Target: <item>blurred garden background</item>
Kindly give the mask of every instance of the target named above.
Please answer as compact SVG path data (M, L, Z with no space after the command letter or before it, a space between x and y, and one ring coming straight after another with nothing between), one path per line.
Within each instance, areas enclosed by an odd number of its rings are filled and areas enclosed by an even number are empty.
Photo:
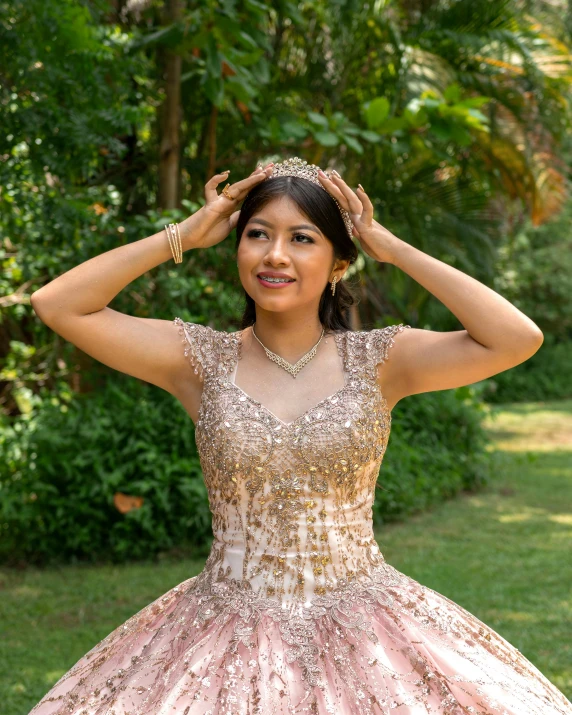
M376 218L402 239L491 286L531 317L544 332L544 345L528 362L469 387L408 397L395 407L389 447L380 474L374 513L379 545L390 563L469 609L513 643L572 699L572 565L572 230L571 162L572 158L572 0L277 0L0 0L0 600L0 701L6 715L22 715L92 646L137 610L202 568L211 540L210 515L190 418L169 393L100 365L42 324L30 306L30 294L58 275L97 254L157 232L169 221L180 221L202 205L205 180L220 170L231 169L231 180L248 175L258 163L296 155L323 167L336 168L353 187L360 182L375 200ZM199 322L230 331L238 329L243 303L232 237L205 251L186 253L180 266L168 261L129 285L110 306L131 315ZM360 300L351 317L354 330L403 322L425 330L462 330L455 316L403 272L362 253L347 279Z

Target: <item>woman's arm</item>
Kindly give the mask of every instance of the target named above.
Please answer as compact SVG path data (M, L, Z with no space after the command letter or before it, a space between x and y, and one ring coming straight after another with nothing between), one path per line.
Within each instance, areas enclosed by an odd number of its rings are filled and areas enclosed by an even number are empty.
M392 348L392 359L378 366L378 381L390 407L407 395L468 385L515 366L531 357L543 343L543 334L536 324L502 296L470 276L426 254L396 237L373 218L373 204L361 186L354 192L338 174L328 177L323 172L319 172L322 184L351 215L355 234L367 254L380 261L394 264L409 275L448 307L464 326L465 331L439 332L420 329L401 331Z
M118 247L88 260L66 272L31 295L32 306L38 317L54 331L89 355L112 368L156 385L180 397L184 393L191 405L197 403L201 391L199 381L184 355L178 330L174 329L172 320L150 319L130 316L108 308L108 303L133 280L172 257L167 234L163 231L127 245ZM268 168L258 169L248 177L232 185L233 201L217 194L217 185L228 178L227 172L213 176L205 186L206 205L179 224L183 252L192 248L206 248L222 241L234 227L239 213L236 205L252 187L268 176Z
M386 398L394 404L405 395L452 388L473 383L518 365L532 356L540 347L543 341L543 334L536 324L512 304L496 292L465 273L430 256L393 236L390 262L405 272L435 296L459 319L465 330L448 332L413 329L402 332L392 348L392 359L379 370L380 386Z
M167 320L140 318L124 314L107 307L114 297L135 279L160 264L173 258L165 230L156 234L106 252L79 264L33 293L31 297L31 304L38 317L54 331L89 355L112 368L154 384L171 392L177 379L186 367L181 358L180 337ZM193 247L193 215L179 224L183 251Z

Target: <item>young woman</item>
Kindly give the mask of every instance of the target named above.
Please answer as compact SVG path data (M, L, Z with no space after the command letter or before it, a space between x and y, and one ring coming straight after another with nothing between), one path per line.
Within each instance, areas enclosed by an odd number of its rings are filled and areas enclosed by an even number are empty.
M572 704L511 644L459 605L387 564L374 538L371 515L374 489L390 433L392 408L404 396L470 384L508 369L531 357L544 341L541 331L525 314L480 282L403 242L374 220L372 203L361 185L355 193L336 172L329 176L296 158L262 168L217 193L228 173L216 175L205 186L206 205L179 225L182 250L207 249L237 230L237 264L247 300L241 330L229 333L183 320L137 319L106 307L116 294L144 272L180 253L165 231L97 256L55 279L32 296L33 309L48 326L102 363L165 389L181 401L192 420L212 510L214 542L203 572L168 591L117 628L76 663L31 711L35 715L226 715L317 713L368 715L389 714L572 715ZM427 289L457 316L465 330L442 333L402 325L352 332L346 318L353 299L341 279L358 255L353 236L376 261L393 263Z

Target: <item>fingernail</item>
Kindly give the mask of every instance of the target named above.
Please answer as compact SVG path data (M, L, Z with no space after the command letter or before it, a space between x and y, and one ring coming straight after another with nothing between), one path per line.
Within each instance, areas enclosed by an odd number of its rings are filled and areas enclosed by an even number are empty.
M333 168L332 173L339 178L341 178L341 175L334 169Z
M360 183L359 185L358 183L358 186L361 190L365 192L365 191Z
M226 173L230 173L230 170L226 170L220 173L222 173L222 174Z

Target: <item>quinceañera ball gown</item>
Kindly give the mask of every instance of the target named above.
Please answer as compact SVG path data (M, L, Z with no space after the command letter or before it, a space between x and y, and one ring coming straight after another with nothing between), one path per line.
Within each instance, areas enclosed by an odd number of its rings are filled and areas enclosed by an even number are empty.
M189 361L203 378L203 392L195 433L212 513L213 545L203 571L168 591L114 630L72 667L31 711L35 715L296 715L300 714L365 715L572 715L572 704L533 664L496 632L448 598L406 576L386 562L373 536L372 511L374 489L390 433L391 413L376 381L378 365L391 357L390 348L408 326L400 325L366 331L334 331L325 346L339 366L338 374L320 362L320 352L297 375L316 394L329 395L288 423L240 388L234 380L246 331L226 332L175 318ZM282 385L279 404L298 412L285 382L293 377L269 360L266 384Z

